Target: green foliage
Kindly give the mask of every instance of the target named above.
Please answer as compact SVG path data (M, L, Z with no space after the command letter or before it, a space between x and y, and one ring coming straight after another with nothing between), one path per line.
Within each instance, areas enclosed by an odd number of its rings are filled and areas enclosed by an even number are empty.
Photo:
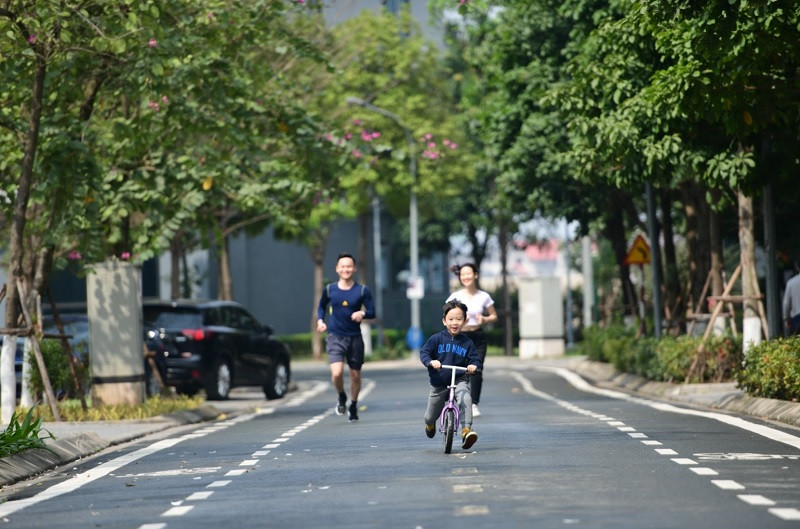
M698 353L701 343L700 337L682 336L678 337L666 336L658 340L650 337L636 339L636 330L619 326L600 327L592 326L584 331L584 339L577 344L577 352L592 360L610 363L620 371L636 374L654 380L672 382L690 382L731 380L741 359L741 341L727 336L713 337L705 342L705 353L698 361ZM696 361L702 362L702 380L692 380L690 370Z
M54 436L45 430L46 435L42 438L42 417L34 419L34 409L29 409L26 414L24 419L19 423L20 415L15 411L12 415L10 422L4 431L0 433L0 458L11 456L33 448L46 448L44 441L46 438L55 439Z
M624 343L628 343L634 338L635 333L632 329L621 326L600 327L595 325L587 328L583 331L583 340L576 344L576 351L590 359L595 361L612 363L612 359L616 354L616 345Z
M677 338L669 337L663 339L658 347L658 352L647 374L651 379L669 382L681 382L686 380L688 373L696 354L698 343L698 339L687 336L682 336Z
M793 401L800 399L800 359L798 355L800 351L800 336L793 336L788 338L780 338L763 342L756 346L751 347L747 352L743 369L737 371L736 377L739 387L752 396Z
M17 166L24 155L34 56L46 63L45 101L35 161L29 220L30 238L55 249L56 267L66 267L65 256L72 251L72 260L91 263L113 256L142 261L167 249L173 238L184 230L193 230L192 244L207 243L250 225L305 215L294 206L310 196L316 176L297 169L306 152L321 143L317 121L294 101L306 89L291 82L291 63L324 61L320 49L295 33L294 15L305 12L303 6L268 0L222 3L216 0L142 0L134 10L126 3L85 2L80 9L53 9L44 1L25 7L12 3L0 15L0 77L9 80L0 91L0 183L11 196L18 183ZM2 213L10 213L6 200Z
M67 357L59 340L53 339L40 340L40 347L53 391L60 396L77 394L77 390L69 368ZM38 399L44 394L44 387L39 368L32 349L28 358L30 365L30 386L32 394ZM78 357L75 363L76 373L84 390L88 389L89 374L88 356L85 351L76 351Z

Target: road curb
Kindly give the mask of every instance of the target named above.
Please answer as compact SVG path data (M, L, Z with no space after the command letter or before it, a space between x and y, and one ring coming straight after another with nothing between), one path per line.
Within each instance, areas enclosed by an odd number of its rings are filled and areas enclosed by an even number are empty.
M678 402L695 404L714 409L719 409L768 420L772 420L800 427L800 403L780 400L746 396L734 383L724 383L680 384L651 381L643 377L620 372L610 364L584 359L576 359L568 363L568 368L600 386L613 387Z
M58 467L95 454L111 446L129 442L153 433L177 426L213 420L221 415L220 411L207 403L195 409L174 412L143 421L128 421L128 424L136 424L137 428L128 434L123 434L111 440L102 438L93 431L88 431L55 439L45 439L45 448L38 448L27 450L25 452L0 459L0 486L6 486L35 476ZM87 423L87 429L91 428L91 423ZM118 423L124 424L125 420ZM47 430L45 425L43 432Z

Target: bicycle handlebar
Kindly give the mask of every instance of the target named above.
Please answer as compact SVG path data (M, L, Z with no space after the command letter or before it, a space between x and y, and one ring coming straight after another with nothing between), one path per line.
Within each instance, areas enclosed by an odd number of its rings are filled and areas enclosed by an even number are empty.
M451 369L451 382L450 386L451 390L456 387L455 383L456 373L458 371L467 371L467 368L459 366L449 365L442 364L440 369Z
M442 368L446 368L461 371L465 371L468 369L467 368L459 366L449 365L442 364L441 367Z

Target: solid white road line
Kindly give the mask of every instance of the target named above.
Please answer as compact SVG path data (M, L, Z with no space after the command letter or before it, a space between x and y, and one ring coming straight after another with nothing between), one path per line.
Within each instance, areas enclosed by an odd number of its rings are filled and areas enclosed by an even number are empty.
M552 367L535 367L536 370L552 372L562 377L575 387L580 390L610 397L615 399L628 401L647 406L661 411L708 418L755 433L763 437L800 449L800 437L795 436L768 426L753 423L737 417L715 412L709 412L680 407L670 404L639 398L622 392L593 387L577 374L564 368Z

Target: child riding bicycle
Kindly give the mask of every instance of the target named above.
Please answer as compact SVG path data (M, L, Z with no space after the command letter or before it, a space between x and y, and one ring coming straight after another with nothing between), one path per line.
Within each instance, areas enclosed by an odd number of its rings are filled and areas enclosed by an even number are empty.
M471 430L472 424L472 400L470 394L469 375L481 369L482 364L472 340L460 333L467 320L467 306L455 299L444 304L442 322L446 329L430 337L420 350L420 360L428 369L430 384L430 390L427 408L424 418L426 436L433 439L435 433L435 423L449 396L450 373L441 373L442 364L466 367L467 371L456 376L456 386L455 393L462 421L462 449L470 449L478 439L477 433Z

